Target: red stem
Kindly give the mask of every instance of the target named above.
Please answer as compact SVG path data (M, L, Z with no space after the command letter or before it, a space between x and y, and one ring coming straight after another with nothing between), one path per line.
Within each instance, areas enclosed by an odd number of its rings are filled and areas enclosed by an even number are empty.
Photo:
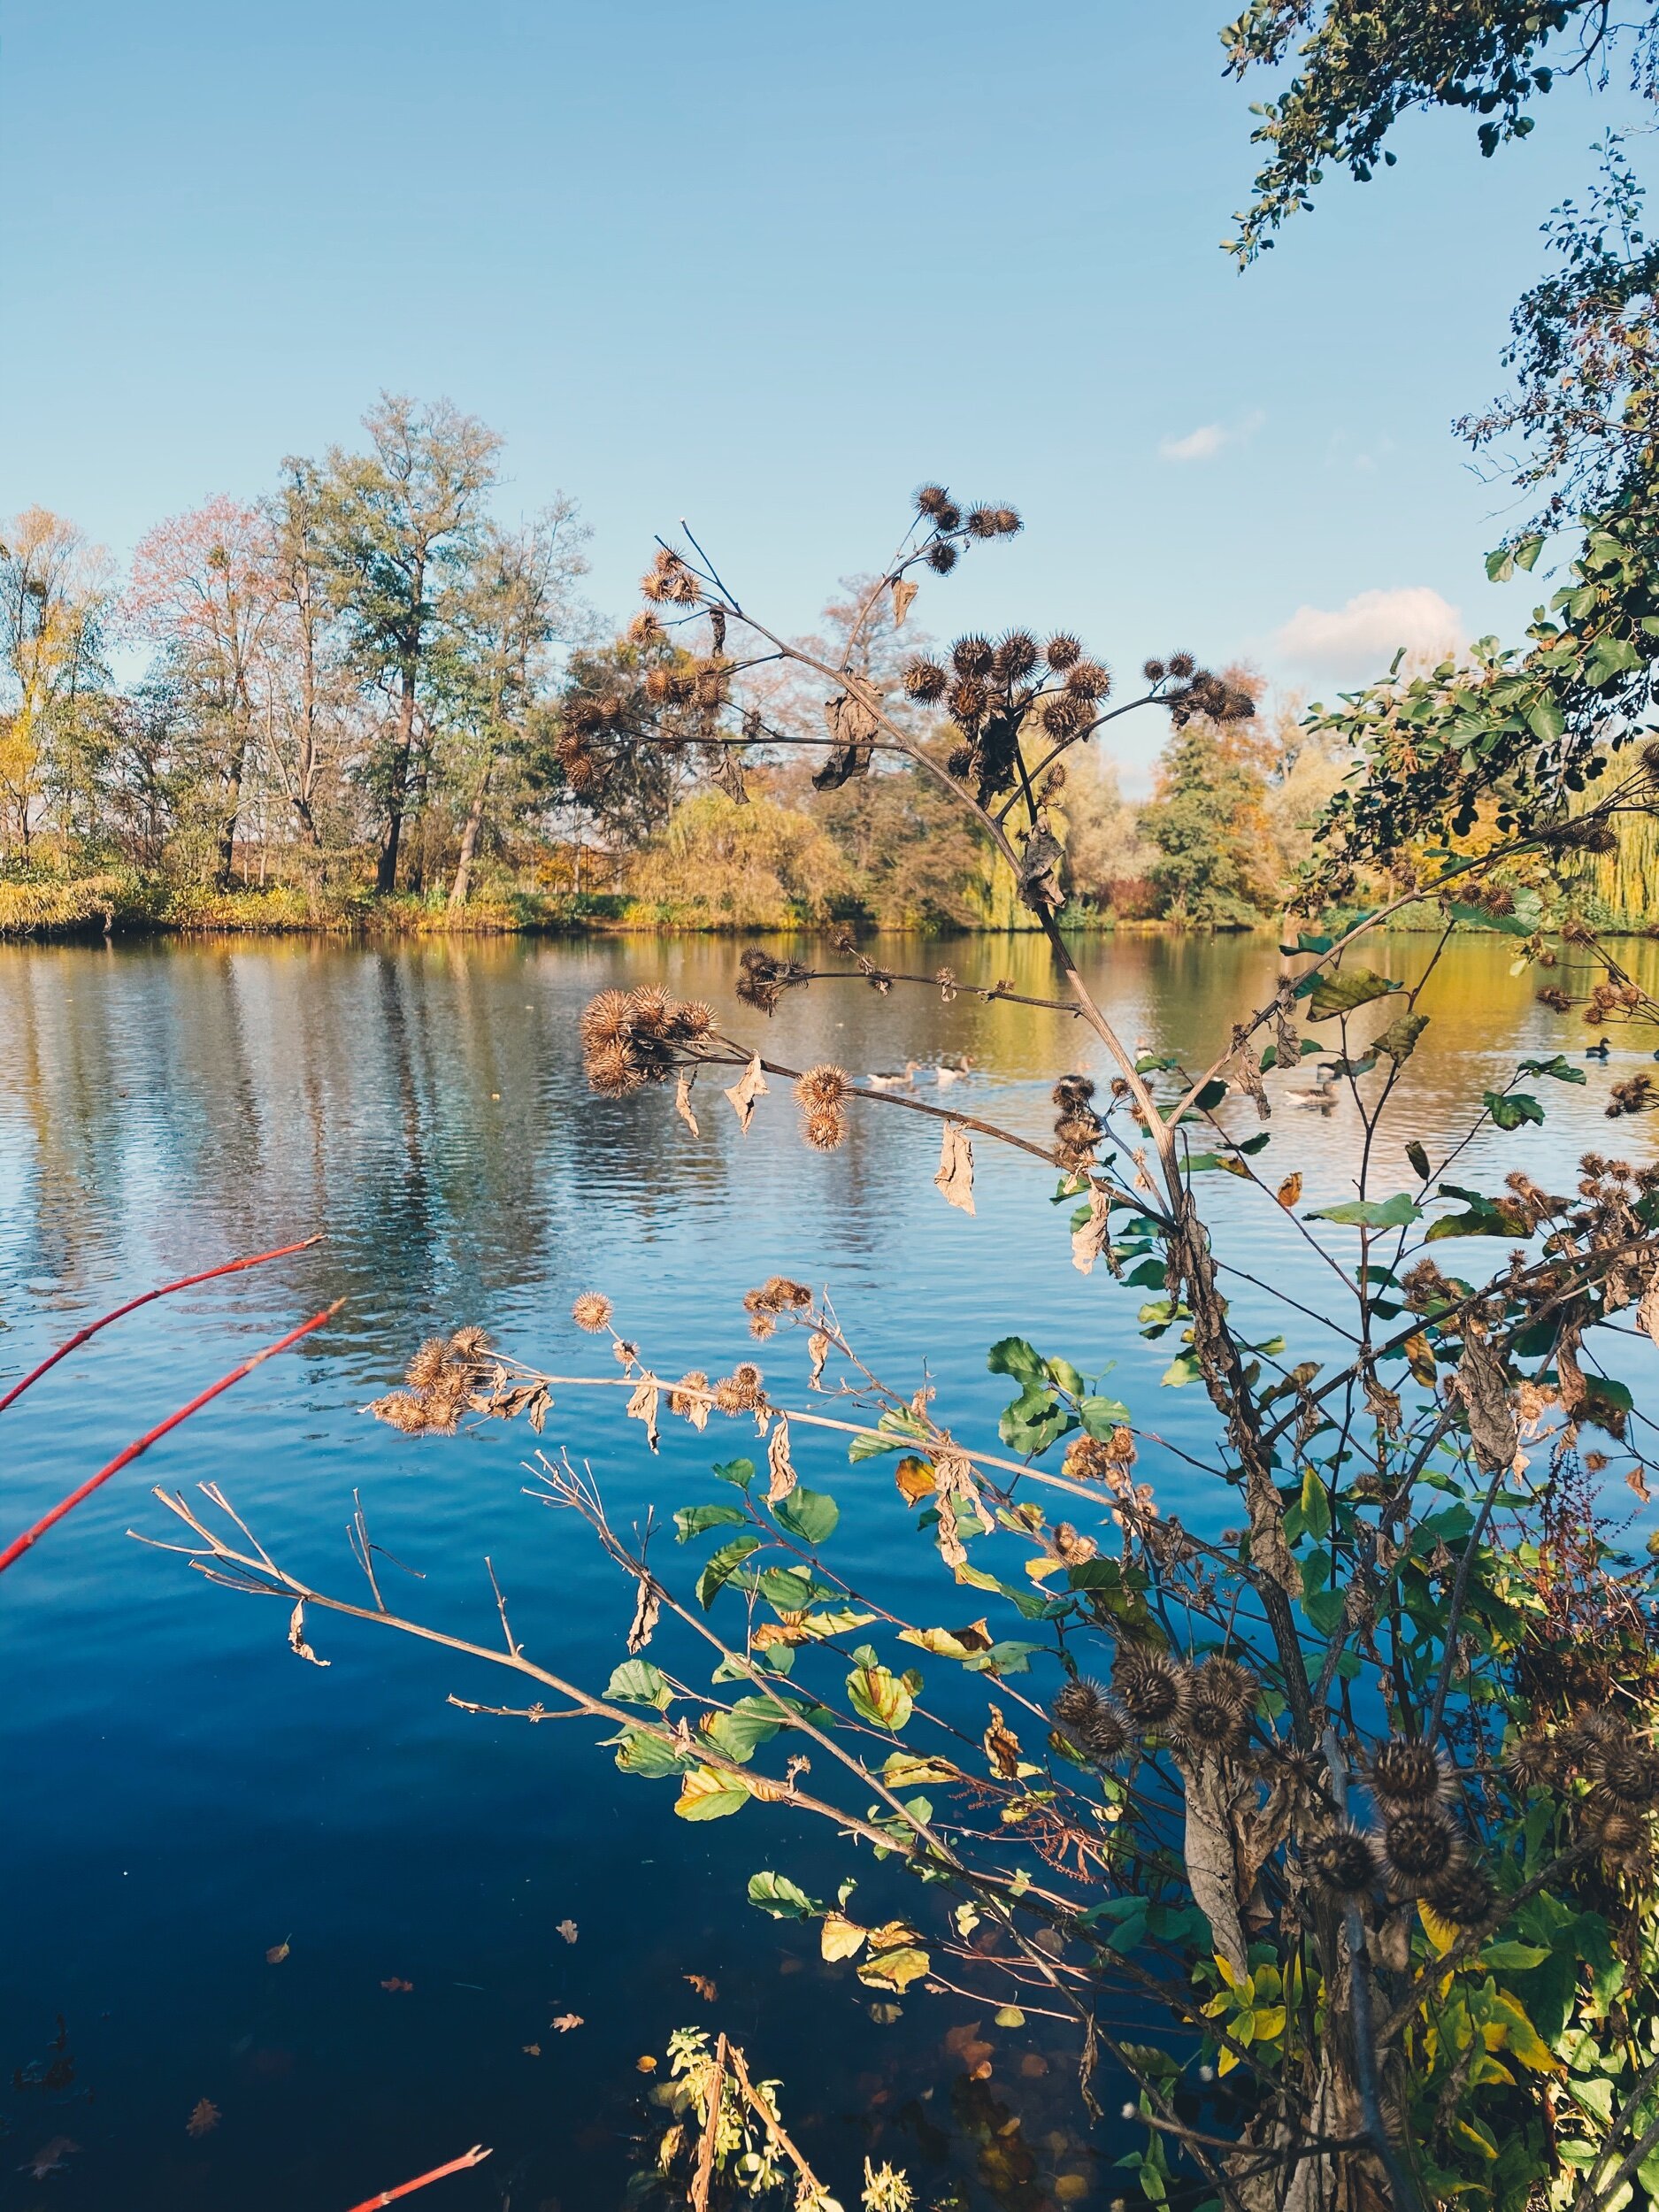
M54 1507L0 1554L0 1574L15 1563L47 1530L124 1467L145 1452L150 1446L268 1358L281 1352L327 1322L344 1302L343 1298L249 1358L132 1444Z
M383 2192L350 2208L352 2212L371 2212L449 2175L477 2165L491 2154L490 2149L475 2145L470 2151L405 2183Z
M106 1326L149 1302L232 1272L239 1271L310 1248L323 1240L321 1231L306 1240L252 1256L243 1257L154 1288L109 1312L74 1333L0 1398L0 1413L4 1411L65 1356Z

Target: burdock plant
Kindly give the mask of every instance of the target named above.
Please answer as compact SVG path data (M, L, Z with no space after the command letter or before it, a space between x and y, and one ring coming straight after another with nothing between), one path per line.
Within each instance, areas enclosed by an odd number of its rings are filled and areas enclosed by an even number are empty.
M1659 2026L1652 1845L1659 1786L1654 1567L1617 1555L1595 1514L1596 1484L1622 1475L1645 1495L1648 1422L1609 1368L1622 1333L1659 1340L1659 1169L1591 1154L1564 1196L1516 1173L1487 1190L1443 1179L1463 1145L1544 1120L1542 1094L1584 1073L1562 1055L1532 1060L1479 1098L1445 1156L1380 1133L1406 1102L1443 944L1459 928L1501 931L1524 962L1556 960L1541 925L1565 802L1548 776L1519 777L1506 739L1502 824L1468 844L1440 827L1449 772L1436 768L1416 818L1403 724L1388 723L1389 790L1340 801L1307 888L1310 904L1370 883L1371 910L1342 926L1300 930L1264 1003L1237 1006L1203 1065L1131 1049L1080 974L1066 940L1064 823L1048 804L1065 757L1118 714L1150 709L1222 724L1250 714L1249 697L1181 651L1146 664L1144 691L1112 707L1106 668L1070 632L970 633L910 662L893 698L859 672L862 632L1018 519L928 485L837 661L793 643L751 609L694 541L660 549L644 583L655 637L680 638L664 740L720 755L805 741L768 725L744 680L780 661L826 687L821 785L875 774L893 758L940 782L1010 870L1054 957L1056 995L1021 999L1056 1042L1051 1139L791 1059L769 1039L803 989L969 991L951 972L898 973L843 941L826 965L745 952L734 1022L651 987L598 995L574 1040L600 1094L639 1099L671 1084L685 1144L712 1082L742 1127L791 1092L808 1152L833 1150L871 1114L921 1114L939 1125L941 1197L972 1211L975 1143L1008 1146L1067 1206L1055 1257L1099 1283L1108 1322L1175 1340L1165 1383L1208 1401L1208 1445L1182 1444L1214 1482L1214 1517L1191 1529L1160 1507L1159 1407L1120 1402L1062 1350L1004 1335L988 1353L1012 1394L989 1439L926 1381L926 1342L905 1376L878 1376L800 1263L743 1301L769 1364L665 1374L593 1289L572 1318L612 1349L609 1372L561 1372L465 1334L425 1348L377 1412L411 1431L526 1417L539 1430L565 1394L618 1389L650 1448L664 1419L738 1425L709 1492L673 1511L687 1554L613 1525L596 1483L560 1454L536 1455L542 1499L583 1521L631 1595L608 1686L579 1685L503 1640L442 1637L389 1610L360 1530L368 1604L314 1589L207 1509L169 1499L213 1578L288 1599L298 1650L306 1609L341 1610L462 1650L545 1693L602 1724L622 1770L672 1793L682 1817L764 1822L770 1858L803 1818L830 1824L856 1874L875 1853L916 1878L908 1916L867 1927L769 1864L749 1885L760 1911L822 1923L825 1947L883 2001L1038 2008L1073 2021L1083 2094L1097 2110L1103 2066L1120 2070L1146 2138L1129 2160L1148 2200L1248 2212L1462 2203L1613 2208L1659 2192ZM808 1444L894 1473L890 1512L938 1561L938 1608L913 1619L836 1565L837 1502L802 1479ZM1299 1238L1320 1273L1318 1310L1282 1297L1283 1337L1248 1338L1231 1301L1248 1267L1204 1202L1214 1187ZM1353 1190L1302 1193L1308 1164L1272 1109L1311 1051L1330 1062L1360 1130ZM1401 981L1366 964L1363 941L1406 903L1439 907L1440 929ZM1654 773L1642 759L1597 800L1596 818L1654 803ZM591 752L652 743L636 712L584 730ZM1481 764L1460 756L1448 803L1466 809ZM1080 1033L1107 1076L1074 1071ZM998 1228L979 1221L991 1280Z

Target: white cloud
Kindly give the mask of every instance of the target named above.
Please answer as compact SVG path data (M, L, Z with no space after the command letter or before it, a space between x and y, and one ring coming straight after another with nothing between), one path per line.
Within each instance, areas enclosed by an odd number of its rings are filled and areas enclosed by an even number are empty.
M1280 657L1310 672L1338 677L1382 677L1395 652L1402 647L1413 656L1439 657L1462 645L1463 635L1460 611L1431 587L1420 586L1363 591L1333 611L1304 604L1273 634L1273 647Z
M1227 446L1247 441L1262 426L1265 416L1256 410L1232 426L1218 422L1202 425L1183 436L1164 438L1157 448L1161 457L1179 464L1211 460Z

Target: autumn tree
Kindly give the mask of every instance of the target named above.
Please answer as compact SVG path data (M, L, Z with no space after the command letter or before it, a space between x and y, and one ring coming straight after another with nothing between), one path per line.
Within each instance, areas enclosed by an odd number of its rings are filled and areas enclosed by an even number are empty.
M30 507L4 526L0 549L0 649L12 702L0 724L0 790L22 860L29 861L38 813L53 784L71 795L81 779L75 767L92 703L106 678L103 647L112 594L107 558L73 524L42 507Z
M1169 743L1161 760L1154 800L1140 815L1139 829L1158 853L1148 872L1173 917L1200 926L1236 926L1254 922L1276 903L1263 743L1248 720L1233 718L1227 700L1215 712L1176 713ZM1235 675L1231 697L1248 698Z
M390 728L372 761L370 782L385 819L375 873L377 891L394 891L418 741L424 745L430 733L421 716L441 659L456 649L460 590L484 531L484 499L495 482L499 436L444 399L426 404L388 393L365 419L371 449L359 455L332 448L321 480L318 521L326 552L328 588L348 631L354 658L365 681L384 690L391 707Z

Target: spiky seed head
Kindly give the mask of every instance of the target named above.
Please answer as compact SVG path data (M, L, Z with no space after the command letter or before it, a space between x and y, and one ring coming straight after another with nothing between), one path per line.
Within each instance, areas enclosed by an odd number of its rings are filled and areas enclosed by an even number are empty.
M1435 1800L1445 1793L1447 1780L1445 1765L1435 1750L1424 1743L1394 1738L1379 1746L1371 1760L1369 1778L1374 1793L1386 1807L1412 1806Z
M474 1368L482 1363L489 1349L489 1340L487 1332L479 1325L466 1325L454 1332L449 1341L448 1353L449 1359L459 1363L465 1368Z
M595 1292L580 1294L574 1302L572 1310L572 1317L579 1327L590 1333L600 1333L609 1326L614 1309L612 1301L605 1294Z
M833 1064L818 1064L807 1070L795 1080L795 1094L799 1103L808 1110L828 1109L839 1106L848 1089L848 1079L844 1071Z
M1390 1872L1406 1886L1420 1886L1436 1880L1451 1869L1460 1856L1457 1832L1450 1816L1433 1799L1393 1809L1385 1826L1385 1848Z
M425 1340L411 1359L405 1371L405 1379L412 1390L423 1391L431 1387L442 1375L446 1362L447 1347L443 1338L434 1337Z
M984 683L977 677L965 675L950 687L947 700L953 718L960 724L970 725L982 719L988 705L988 696Z
M630 642L639 645L651 644L663 638L665 634L660 618L647 608L639 611L629 623L626 634Z
M806 1141L815 1148L828 1151L837 1148L845 1139L848 1130L848 1118L844 1110L838 1106L816 1108L806 1115L803 1126Z
M1373 1839L1350 1824L1332 1827L1307 1839L1302 1855L1310 1872L1321 1887L1335 1895L1346 1898L1362 1896L1375 1886L1382 1870Z
M1647 1838L1647 1822L1634 1809L1603 1801L1594 1792L1586 1804L1586 1826L1601 1849L1610 1854L1627 1854L1639 1848Z
M1597 1785L1612 1801L1627 1808L1646 1809L1659 1801L1659 1755L1651 1745L1634 1736L1623 1738L1598 1747L1590 1766Z
M1504 1754L1503 1764L1514 1785L1525 1792L1556 1782L1562 1767L1562 1756L1555 1740L1544 1729L1532 1729L1517 1737Z
M1080 1073L1071 1073L1062 1077L1055 1085L1051 1093L1052 1102L1062 1110L1070 1111L1087 1105L1095 1094L1097 1087L1094 1079Z
M987 540L999 534L996 519L996 509L981 505L968 510L965 521L968 533L976 539Z
M1066 1685L1056 1697L1050 1710L1056 1721L1085 1755L1096 1764L1108 1764L1123 1756L1133 1743L1133 1724L1121 1702L1090 1680L1081 1679Z
M653 1038L661 1037L671 1025L674 1004L666 990L659 985L640 987L631 994L629 1021L631 1034Z
M942 696L949 680L946 672L936 664L925 658L917 658L907 664L902 673L902 684L907 695L915 700L925 703L935 702Z
M1254 1671L1219 1654L1206 1659L1198 1671L1198 1684L1205 1695L1227 1707L1245 1719L1252 1713L1261 1687Z
M963 745L952 749L947 756L945 764L948 774L959 780L966 777L972 771L974 760L974 753L972 746Z
M997 534L1010 536L1018 534L1023 527L1023 522L1018 511L1009 506L1001 506L994 511Z
M1170 674L1182 680L1190 680L1194 673L1196 665L1194 655L1186 651L1177 651L1170 656L1168 666Z
M1087 701L1094 702L1108 696L1111 684L1110 672L1097 661L1087 658L1078 662L1066 673L1065 680L1068 688Z
M1049 667L1056 672L1064 672L1075 665L1082 657L1083 649L1080 641L1073 634L1067 633L1057 633L1049 639L1045 649L1045 657Z
M666 667L656 666L648 671L643 687L648 700L656 704L666 704L673 699L678 687L675 672Z
M963 520L962 511L955 502L948 500L938 511L933 518L936 531L946 534L955 533L961 527Z
M1143 662L1142 673L1147 681L1155 684L1163 681L1168 672L1165 663L1161 658L1152 657Z
M669 1412L678 1416L693 1417L701 1412L706 1402L701 1394L707 1392L709 1384L708 1374L702 1371L689 1371L668 1394Z
M952 504L949 491L941 485L928 483L920 488L915 495L915 504L919 513L935 518Z
M1050 1713L1056 1724L1069 1731L1079 1731L1087 1725L1105 1702L1105 1694L1098 1684L1086 1678L1081 1678L1064 1684L1052 1701Z
M948 574L956 565L959 557L957 547L948 542L941 541L932 546L926 555L927 564L938 573Z
M646 1073L626 1043L619 1041L595 1045L585 1056L585 1071L590 1087L602 1096L623 1097L642 1087L647 1079Z
M995 659L995 649L988 640L978 634L970 634L958 639L952 647L952 662L957 676L964 678L984 678L991 672Z
M1040 710L1044 728L1056 738L1068 738L1077 735L1091 719L1087 705L1078 695L1068 689L1048 695L1043 702Z
M1046 799L1057 799L1066 787L1067 774L1064 763L1056 762L1048 770L1039 795Z
M374 1417L405 1433L417 1434L426 1431L433 1424L427 1402L423 1395L399 1392L389 1394L372 1402L369 1409Z
M1036 665L1039 656L1037 642L1028 633L1016 630L1008 633L997 644L994 657L993 672L998 681L1005 685L1016 681L1030 673Z
M1150 1647L1134 1647L1121 1652L1114 1670L1114 1686L1137 1724L1143 1730L1176 1728L1184 1717L1187 1694L1184 1671Z
M1493 1916L1496 1901L1494 1890L1485 1872L1471 1865L1459 1865L1452 1868L1429 1888L1425 1901L1439 1917L1461 1929L1484 1926Z
M704 1001L678 1002L673 1008L670 1024L670 1034L678 1041L695 1041L708 1036L715 1026L715 1012Z
M631 1032L632 995L620 989L609 988L597 993L584 1008L578 1025L584 1043L591 1045L624 1041Z

